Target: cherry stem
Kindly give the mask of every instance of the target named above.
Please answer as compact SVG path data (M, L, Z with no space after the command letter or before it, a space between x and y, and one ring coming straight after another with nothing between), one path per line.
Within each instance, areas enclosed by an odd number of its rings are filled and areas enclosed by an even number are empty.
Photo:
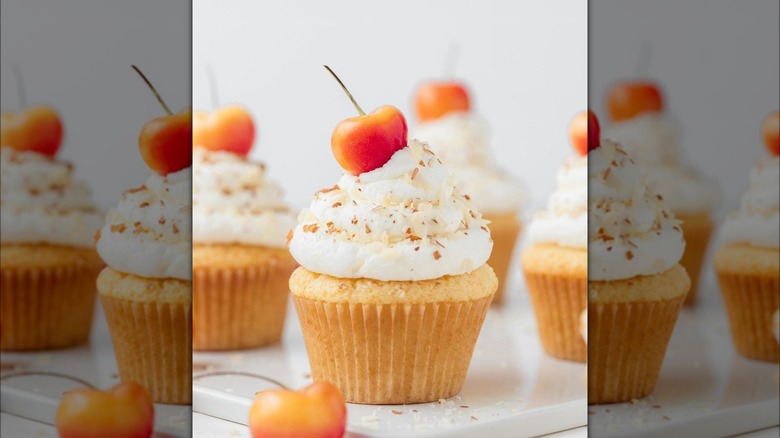
M446 55L444 67L444 76L447 77L454 76L457 64L459 59L461 46L459 42L452 41L450 44Z
M166 104L160 95L155 88L148 79L141 71L136 65L132 65L132 68L138 73L148 86L154 94L158 101L161 105L167 114L168 115L172 115L173 113L170 109Z
M653 52L652 45L646 41L641 44L639 53L639 57L637 61L636 72L636 78L643 78L646 74L649 67Z
M216 109L219 105L218 92L216 80L213 68L209 63L205 67L208 78L209 87L211 98L212 109Z
M27 103L25 90L25 86L20 65L13 65L13 73L17 84L18 92L19 103L22 109L27 108Z
M335 78L349 98L353 104L360 115L365 115L365 113L360 107L352 95L343 83L335 73L328 65L324 65L325 69Z
M229 376L238 376L249 377L258 379L263 380L276 385L283 389L289 389L288 387L276 380L262 375L247 372L237 371L215 371L212 372L201 374L193 377L193 381L194 380L206 377Z
M31 376L40 375L47 376L56 377L76 382L82 385L91 389L96 389L93 385L89 383L84 380L71 376L64 374L54 372L38 371L25 371L21 372L3 375L0 380L5 380L10 378L27 376Z

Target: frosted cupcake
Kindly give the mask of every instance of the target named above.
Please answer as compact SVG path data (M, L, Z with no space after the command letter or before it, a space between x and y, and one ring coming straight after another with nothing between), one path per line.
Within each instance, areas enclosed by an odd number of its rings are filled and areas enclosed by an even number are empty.
M342 121L334 130L331 142L334 155L346 172L335 186L317 192L309 208L303 210L289 244L292 255L301 265L290 278L291 291L301 325L314 381L327 381L338 387L348 402L374 404L395 404L428 402L456 395L463 384L477 337L498 284L494 273L486 263L492 248L489 229L468 198L457 190L450 175L439 159L418 141L407 141L407 124L399 109L386 105L367 115L355 104L361 116Z
M577 155L568 158L557 174L557 188L549 198L547 209L536 213L528 228L529 245L522 254L522 263L529 294L536 318L541 343L546 353L557 358L585 362L588 348L579 335L578 324L580 315L587 306L588 256L587 250L588 238L587 222L588 194L588 163L587 159L588 127L588 113L582 113L573 120L570 130ZM594 141L598 142L597 126L593 134Z
M644 397L651 393L657 380L668 343L681 307L690 286L690 280L684 268L679 264L685 245L679 223L665 206L663 198L649 189L638 168L619 145L604 139L600 146L589 153L588 254L588 400L590 404L623 402Z
M494 299L497 304L502 301L513 252L521 227L518 215L526 203L527 194L522 184L494 163L488 145L488 131L486 122L472 111L467 91L463 85L456 83L438 83L432 82L422 85L417 93L415 105L420 122L411 136L428 144L430 148L445 164L455 177L455 184L461 192L470 196L476 209L482 212L489 225L494 241L493 252L488 262L494 269L499 280L499 288Z
M102 224L102 215L91 199L90 190L85 183L74 178L72 165L58 160L55 155L60 146L62 132L58 115L48 107L39 107L26 110L50 118L60 134L47 140L36 137L40 131L19 135L20 123L14 115L3 113L2 142L0 150L0 271L2 278L0 297L0 350L36 350L69 347L87 342L94 314L95 280L103 265L94 248L93 236Z
M780 348L767 328L771 326L773 313L780 305L780 164L777 149L770 146L771 156L762 157L751 172L749 189L742 197L739 210L729 213L721 230L721 247L716 251L714 263L720 287L730 324L733 342L738 352L744 356L755 359L777 362L780 358Z
M681 145L681 127L677 120L664 110L664 103L659 90L651 83L623 83L617 85L610 91L609 100L610 113L614 124L605 130L604 136L620 144L646 173L651 190L663 196L665 205L681 222L681 226L686 243L686 248L680 263L688 271L692 284L686 303L695 303L701 267L713 227L712 214L720 201L720 193L716 181L702 174L688 164ZM627 111L627 107L635 108L633 112ZM617 96L624 96L624 103Z
M267 179L265 165L247 160L245 152L236 153L217 149L213 145L209 148L195 147L193 155L193 347L197 350L217 350L251 348L278 342L282 333L289 292L289 278L297 265L287 249L286 240L288 234L297 224L295 215L283 200L283 191L276 183Z
M117 206L108 212L105 225L100 231L97 242L97 250L108 266L100 274L97 281L98 291L111 334L120 380L138 382L147 389L156 403L190 404L192 391L192 327L191 323L192 283L192 233L191 229L192 207L192 112L188 109L173 115L163 103L168 116L152 119L142 129L139 138L140 154L153 172L142 186L123 192Z

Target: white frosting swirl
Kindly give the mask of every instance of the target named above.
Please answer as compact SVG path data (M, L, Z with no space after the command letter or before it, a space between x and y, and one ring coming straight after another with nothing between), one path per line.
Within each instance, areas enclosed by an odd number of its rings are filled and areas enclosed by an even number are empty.
M245 158L229 152L211 151L198 147L193 152L193 243L236 243L274 247L285 247L287 233L297 225L296 216L290 209L283 199L284 192L278 184L266 178L265 165L251 162Z
M595 281L626 279L641 275L652 275L666 271L678 263L683 253L685 245L679 223L665 207L664 198L653 193L648 187L642 172L623 149L608 140L604 140L600 147L589 153L589 172L588 187L589 193L588 216L588 278Z
M36 152L18 151L4 145L0 151L0 243L43 243L82 247L93 247L94 234L102 224L102 215L91 199L91 192L86 184L73 178L73 169L71 165Z
M427 143L432 151L441 159L455 176L455 183L461 192L470 195L475 207L484 213L505 213L518 212L527 201L527 193L522 184L494 164L488 148L487 125L482 119L468 112L455 112L435 120L421 123L415 128L410 137Z
M143 186L126 191L122 196L117 207L110 210L106 217L106 223L101 230L97 246L98 253L109 266L119 271L147 278L173 278L191 281L192 242L191 221L191 167L165 176L152 174Z
M747 243L758 247L780 248L780 157L774 156L768 156L761 159L751 172L749 189L742 195L740 209L729 213L720 233L725 243Z
M588 172L587 157L577 156L571 156L558 171L556 189L548 200L547 209L536 213L529 226L528 234L531 243L554 243L561 246L586 249L588 242L587 220L588 180Z
M486 262L492 250L492 242L486 222L472 205L468 196L460 194L447 170L436 156L419 142L412 140L408 147L396 152L383 167L355 176L345 173L335 187L317 192L309 208L302 211L289 246L293 257L307 270L342 278L369 278L384 281L416 281L463 274L476 270Z
M666 113L656 112L641 115L626 121L620 122L609 127L603 133L601 138L607 138L620 144L628 153L647 173L647 180L651 190L662 195L668 208L677 213L699 213L713 210L720 200L721 195L716 181L703 175L690 167L686 161L680 141L682 129L678 121Z

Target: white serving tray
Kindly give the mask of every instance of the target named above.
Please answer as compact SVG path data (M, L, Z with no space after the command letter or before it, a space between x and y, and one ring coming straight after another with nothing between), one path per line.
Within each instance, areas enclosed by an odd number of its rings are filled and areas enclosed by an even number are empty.
M15 352L0 352L1 378L13 373L42 371L59 373L85 380L97 388L106 389L119 383L115 359L110 334L98 299L90 344L75 348L40 352L21 353ZM1 436L56 436L55 417L61 394L68 390L81 387L78 383L50 376L25 376L3 379L0 388L0 409L2 413ZM191 406L155 404L155 438L189 437L192 431Z
M692 308L685 308L678 319L655 390L649 397L630 403L588 406L589 433L591 437L657 437L732 436L780 424L780 367L776 364L748 359L737 354L731 341L728 322L713 272L709 270L702 279L698 305Z
M551 358L543 354L535 329L535 324L524 290L514 289L510 292L513 296L503 308L490 310L479 338L464 387L458 396L438 402L412 405L378 406L348 404L347 436L355 438L418 437L531 437L557 432L585 425L587 421L585 365ZM254 393L277 386L254 378L235 376L197 377L211 371L241 371L264 375L292 388L301 388L312 382L305 348L294 308L290 304L282 344L273 347L239 352L219 353L195 353L193 365L194 374L193 401L195 437L250 436L246 424ZM217 422L205 416L215 417L223 421Z

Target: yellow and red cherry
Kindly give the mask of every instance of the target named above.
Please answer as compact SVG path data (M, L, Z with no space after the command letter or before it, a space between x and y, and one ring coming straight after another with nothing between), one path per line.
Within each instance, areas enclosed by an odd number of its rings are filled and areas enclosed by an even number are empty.
M40 105L28 108L19 113L3 112L0 119L0 145L7 146L19 151L27 151L40 153L49 156L55 156L61 146L63 137L63 127L59 115L52 107Z
M346 87L329 67L325 66L341 86L357 110L360 115L341 121L335 128L332 134L331 141L332 151L337 161L345 171L353 175L358 175L381 167L390 160L393 154L407 146L408 127L405 119L401 111L394 107L389 105L382 106L367 114L362 110Z
M588 152L597 148L600 146L600 126L594 111L588 110L577 114L572 120L569 127L569 136L574 150L581 156L586 156Z
M774 112L767 116L762 125L762 132L765 145L770 154L774 156L780 156L780 112Z
M469 94L465 86L461 83L452 81L446 82L439 82L433 81L422 84L417 91L415 98L415 108L417 115L419 121L423 122L437 119L453 112L466 112L470 110L470 101Z
M282 389L264 391L257 394L250 410L249 417L249 426L253 438L293 438L297 437L318 438L341 438L345 433L347 412L344 399L340 392L333 385L319 381L297 391Z
M654 112L661 112L664 108L663 96L657 85L651 82L639 81L623 81L615 84L609 89L607 99L607 106L610 117L613 122L628 120L642 114Z
M251 149L255 138L255 125L248 111L240 106L233 105L223 107L211 113L201 112L195 112L192 119L193 129L192 136L193 146L199 146L214 151L224 151L246 156Z
M104 391L86 388L65 392L56 413L56 424L60 438L102 438L106 437L125 438L149 438L153 433L154 408L151 396L144 387L134 382L124 382Z
M192 163L192 110L187 108L178 113L174 114L165 103L151 83L137 67L132 66L147 84L165 111L166 116L153 119L146 123L140 133L138 141L141 155L144 160L152 170L161 175L166 175L190 167Z

